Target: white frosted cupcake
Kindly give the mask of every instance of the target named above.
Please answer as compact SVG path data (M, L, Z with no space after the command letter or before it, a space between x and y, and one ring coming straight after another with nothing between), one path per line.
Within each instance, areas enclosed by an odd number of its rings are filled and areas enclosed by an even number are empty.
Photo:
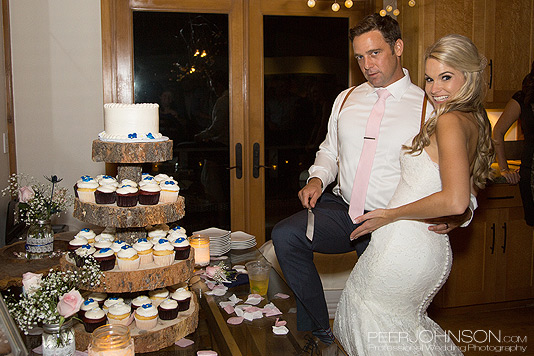
M90 295L86 298L90 299L89 298L94 300L98 302L99 306L102 307L104 303L107 298L107 293L101 292L93 292L89 294Z
M161 183L163 181L172 179L171 178L171 177L165 174L159 174L154 177L154 179L155 179L157 183Z
M104 241L104 240L112 242L115 240L115 234L112 234L104 231L99 234L95 236L94 241L95 239L95 243L99 241Z
M116 192L117 198L116 202L118 207L132 207L137 205L138 199L138 188L128 185L124 185L118 188Z
M138 200L139 198L139 204L144 205L154 205L158 204L159 200L160 194L161 189L159 185L155 183L150 183L152 184L147 184L140 186Z
M159 224L151 226L147 226L146 229L148 232L156 230L162 230L166 232L170 231L169 230L169 226L165 223L160 223L162 224Z
M183 237L178 237L178 238L171 242L172 246L173 245L175 252L175 260L184 260L188 258L189 258L190 251L191 247L188 239Z
M95 203L95 192L99 185L94 179L89 177L90 178L83 178L79 181L78 181L76 185L77 189L77 194L80 201L86 203Z
M100 270L104 271L108 271L113 269L115 267L116 257L114 251L109 248L101 248L94 253L93 256L100 266Z
M82 319L84 326L86 332L91 333L97 328L103 325L105 325L107 320L105 312L99 308L96 308L86 311Z
M92 309L98 308L100 307L98 303L98 302L91 298L89 298L85 300L84 301L80 307L80 309L78 312L78 316L81 320L83 318L86 312Z
M145 175L147 176L143 176L141 181L138 183L139 187L141 187L147 184L158 184L158 183L154 178L154 177L150 175Z
M86 260L88 256L93 255L96 251L96 249L92 246L88 244L80 246L78 249L77 248L74 252L74 259L77 267L81 267L85 264L85 260Z
M97 204L101 204L105 205L114 204L116 201L116 192L117 188L115 186L111 185L100 185L96 190L94 194L95 194L95 201Z
M149 297L154 305L157 307L162 301L169 297L169 293L168 289L164 288L160 288L152 291L149 291Z
M142 306L137 308L135 312L135 319L137 328L143 330L150 330L156 327L158 320L158 310L154 305L150 304L143 304Z
M88 228L83 228L75 235L75 239L77 237L83 237L87 239L88 244L92 244L96 241L95 240L96 235L94 231Z
M117 180L113 177L108 175L101 175L96 177L97 182L101 185L112 185L116 187L118 184Z
M116 253L118 253L123 246L127 246L126 242L122 240L115 240L111 246L111 249Z
M134 181L130 179L123 179L120 183L121 186L127 186L136 187L137 189L138 185L137 182Z
M132 300L131 302L131 306L134 311L136 309L144 304L152 304L152 301L148 296L144 295L140 295Z
M180 189L177 183L174 181L167 180L160 183L161 190L160 195L160 200L158 200L162 203L173 203L177 201Z
M159 266L170 266L174 262L175 258L175 253L173 245L172 246L168 241L161 243L155 244L153 248L153 253L154 263Z
M191 292L183 288L178 288L171 296L171 298L177 301L179 306L179 311L185 311L189 309L191 297L192 296Z
M140 258L140 266L144 266L145 265L153 262L153 244L145 238L139 238L133 245L133 247L137 252Z
M178 307L178 303L176 300L168 298L161 302L158 307L159 316L160 320L171 320L175 319L178 315L179 310Z
M109 297L104 301L103 310L107 313L110 307L118 303L124 303L124 299L120 297Z
M94 245L93 245L96 250L99 250L105 248L111 248L112 244L114 244L110 241L106 240L103 240L99 241L95 241Z
M161 229L157 229L148 232L148 239L151 241L156 241L162 238L166 238L167 234L168 234L167 231Z
M139 269L140 263L140 259L136 250L128 245L124 245L116 255L117 257L117 261L119 269L125 271L130 271Z
M107 317L109 324L113 324L128 325L130 315L131 311L131 307L123 302L121 303L117 303L109 307L107 314Z
M84 245L88 245L88 241L85 237L81 236L74 236L74 238L69 241L68 246L68 250L73 251L77 250L79 248Z

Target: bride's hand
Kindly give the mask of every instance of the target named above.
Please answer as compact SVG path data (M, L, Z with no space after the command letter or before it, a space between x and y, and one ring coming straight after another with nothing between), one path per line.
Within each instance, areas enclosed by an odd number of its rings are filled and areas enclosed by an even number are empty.
M393 221L390 216L388 209L377 209L367 213L355 219L355 224L361 223L361 225L359 226L351 233L350 238L352 240L356 239L364 235L371 233L377 229Z

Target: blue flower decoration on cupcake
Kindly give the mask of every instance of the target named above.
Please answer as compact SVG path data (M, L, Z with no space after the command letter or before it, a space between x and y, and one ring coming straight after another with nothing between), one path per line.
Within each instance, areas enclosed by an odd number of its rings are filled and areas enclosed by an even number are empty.
M91 247L91 245L87 244L86 245L82 245L80 248L86 249L90 249Z
M147 138L151 139L155 139L152 133L148 133L147 136Z
M143 309L147 309L152 307L152 304L146 303L148 304L144 304L141 306Z
M175 242L176 243L181 243L185 241L186 239L182 237L180 237L176 239Z
M126 250L131 248L133 247L129 245L125 245L121 247L122 250Z
M176 226L171 229L174 231L184 230L184 228L180 226Z
M154 178L150 176L147 176L143 178L143 180L148 181L154 180Z
M111 298L107 298L110 300L118 300L118 297L109 297Z
M128 138L130 139L134 139L137 138L137 134L135 133L130 133L132 134L128 134Z
M148 242L147 238L140 238L136 241L141 242Z
M79 231L85 232L89 232L91 230L88 228L84 228Z
M103 248L99 250L101 251L99 252L103 253L107 252L111 250L110 248Z
M81 177L81 180L84 182L88 182L93 180L93 178L87 175L85 175Z
M168 240L164 238L162 238L158 240L159 245L160 244L164 244L162 243L168 242Z
M88 299L83 302L84 305L88 305L94 302L95 301L91 298Z
M176 185L176 182L172 181L165 181L164 184L167 185Z

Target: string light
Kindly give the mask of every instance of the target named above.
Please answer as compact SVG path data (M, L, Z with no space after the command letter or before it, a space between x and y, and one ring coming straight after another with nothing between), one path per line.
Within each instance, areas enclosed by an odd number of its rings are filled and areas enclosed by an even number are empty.
M331 10L335 12L339 11L340 7L340 5L336 2L334 2L331 7L333 9Z
M346 0L345 3L345 7L347 8L351 8L353 5L353 1L351 0Z
M337 2L337 0L334 0L334 4L333 2L331 6L332 11L336 12L340 10L340 6ZM351 8L354 4L353 0L345 0L344 5L347 8ZM311 8L315 7L316 5L316 0L307 0L307 6Z
M410 0L408 3L408 4L410 7L414 7L416 5L416 1L414 0Z
M312 8L316 5L316 1L314 0L308 0L307 5L308 7Z
M395 9L393 12L394 17L395 16L398 16L400 14L400 10L399 9Z

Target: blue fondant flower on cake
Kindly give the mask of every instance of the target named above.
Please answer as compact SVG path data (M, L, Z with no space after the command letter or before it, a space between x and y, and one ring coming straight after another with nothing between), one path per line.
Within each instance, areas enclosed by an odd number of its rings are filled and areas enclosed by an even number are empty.
M148 133L147 136L147 138L151 139L155 139L152 133Z
M135 133L130 133L132 134L128 134L128 138L130 139L134 139L137 138L137 134Z
M140 238L139 237L138 242L148 242L147 238Z
M84 228L79 231L83 232L88 232L91 230L88 228Z
M147 309L152 307L152 304L143 304L142 307L143 309Z
M81 179L84 182L88 182L93 180L93 178L89 176L85 175L86 176L82 176Z
M176 243L181 243L185 241L185 238L181 237L180 237L176 239L175 242Z
M122 250L126 250L131 248L133 247L129 245L125 245L121 247Z

